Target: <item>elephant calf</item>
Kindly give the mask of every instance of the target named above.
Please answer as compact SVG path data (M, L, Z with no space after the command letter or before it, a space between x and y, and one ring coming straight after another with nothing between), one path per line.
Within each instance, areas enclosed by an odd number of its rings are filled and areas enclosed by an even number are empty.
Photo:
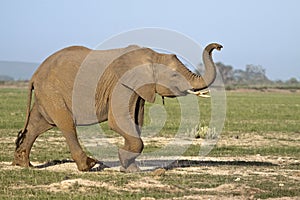
M212 53L214 49L221 50L222 46L215 43L207 45L203 52L203 60L206 72L203 76L196 75L186 68L175 55L158 53L148 48L143 48L134 45L124 48L108 50L93 50L80 46L73 46L60 50L47 58L36 71L29 82L27 110L24 128L17 135L13 165L26 166L31 166L29 159L30 152L34 142L39 135L54 127L58 127L64 136L70 150L72 157L76 163L79 170L84 171L90 170L98 161L87 156L80 145L77 136L76 125L86 125L108 121L109 127L124 137L125 143L123 147L119 149L119 157L121 164L121 170L125 172L135 172L140 170L134 161L142 151L144 146L141 137L141 127L143 123L145 101L154 102L157 93L163 97L175 97L189 94L202 95L201 90L206 89L216 78L216 69L212 59ZM35 102L31 102L33 96Z

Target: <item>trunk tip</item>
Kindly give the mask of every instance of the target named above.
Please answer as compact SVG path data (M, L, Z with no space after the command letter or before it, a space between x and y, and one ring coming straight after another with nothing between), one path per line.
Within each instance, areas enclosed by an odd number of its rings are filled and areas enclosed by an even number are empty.
M210 52L213 52L211 51L215 49L219 51L224 47L220 44L216 43L212 43L208 45L207 45L205 49Z

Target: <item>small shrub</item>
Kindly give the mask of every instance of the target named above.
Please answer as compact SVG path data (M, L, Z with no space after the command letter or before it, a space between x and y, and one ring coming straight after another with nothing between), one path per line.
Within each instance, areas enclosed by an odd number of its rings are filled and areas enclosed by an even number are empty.
M218 135L215 128L211 128L207 126L196 125L191 131L190 133L197 139L200 138L214 139L218 138Z

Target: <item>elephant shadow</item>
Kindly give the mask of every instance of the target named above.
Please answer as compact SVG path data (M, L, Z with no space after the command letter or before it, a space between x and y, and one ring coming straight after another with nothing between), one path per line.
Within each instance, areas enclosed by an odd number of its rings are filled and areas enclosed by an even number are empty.
M231 161L210 161L181 159L179 160L157 160L151 159L153 160L147 160L137 161L138 165L145 169L141 170L146 172L148 171L152 171L156 169L162 168L166 170L170 170L178 168L198 167L221 166L247 166L266 167L277 166L279 165L270 162L256 161L245 161L241 160ZM117 167L121 165L119 161L107 161L104 163L99 161L95 167L89 170L91 172L97 172L102 171L107 168ZM75 161L68 159L64 159L62 160L53 160L40 165L34 166L34 168L41 169L47 168L52 166L61 165L67 163L75 163Z

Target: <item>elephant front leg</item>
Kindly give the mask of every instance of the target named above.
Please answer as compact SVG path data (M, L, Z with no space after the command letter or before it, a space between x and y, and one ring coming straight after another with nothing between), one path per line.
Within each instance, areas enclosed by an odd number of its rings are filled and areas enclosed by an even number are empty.
M119 149L119 157L121 164L121 171L126 172L136 172L140 171L140 170L135 161L137 157L141 154L144 146L141 137L140 138L141 132L140 128L143 121L144 100L137 95L134 91L125 86L121 84L117 84L112 94L111 100L109 105L108 120L109 125L111 129L115 131L124 137L125 141L124 147Z
M119 157L121 164L121 166L120 171L123 172L130 173L134 172L138 172L141 170L140 169L137 165L135 160L141 153L143 149L143 143L141 139L142 138L136 138L131 136L130 138L125 139L125 143L124 147L119 149Z
M141 153L144 147L143 142L140 137L140 134L134 129L132 134L128 134L124 130L126 130L126 128L122 129L116 124L113 118L109 118L109 124L110 128L117 132L124 137L125 141L125 143L123 147L118 150L119 158L121 165L121 171L124 172L139 172L140 170L135 161L136 159Z

